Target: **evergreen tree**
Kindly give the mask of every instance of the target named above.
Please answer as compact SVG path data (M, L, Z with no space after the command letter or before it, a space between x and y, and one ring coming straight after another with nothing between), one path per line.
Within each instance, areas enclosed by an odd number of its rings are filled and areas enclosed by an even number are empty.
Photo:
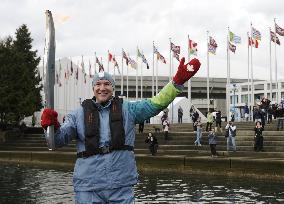
M0 74L0 85L1 83L0 90L0 121L2 124L7 122L7 117L12 110L10 104L11 104L11 100L13 91L12 87L14 83L13 82L13 77L14 71L13 71L15 68L13 63L15 60L15 56L12 50L12 46L13 40L11 36L10 36L5 39L0 41Z
M26 25L24 24L17 29L15 34L16 38L14 40L10 37L0 43L0 59L1 63L0 68L0 83L4 85L0 89L1 100L0 101L0 111L1 121L17 123L26 116L31 116L35 111L39 111L42 107L42 101L40 91L42 90L41 79L37 67L41 59L37 55L37 51L32 51L32 40L31 35Z
M39 111L42 107L42 101L40 91L42 90L41 79L37 67L40 61L40 57L37 57L37 51L32 51L32 40L31 35L26 25L24 24L18 28L15 33L16 37L13 44L13 49L16 56L17 71L18 79L17 84L15 88L18 89L19 87L18 95L16 101L18 102L15 108L15 113L17 121L21 120L24 116L28 116L33 115L34 111Z

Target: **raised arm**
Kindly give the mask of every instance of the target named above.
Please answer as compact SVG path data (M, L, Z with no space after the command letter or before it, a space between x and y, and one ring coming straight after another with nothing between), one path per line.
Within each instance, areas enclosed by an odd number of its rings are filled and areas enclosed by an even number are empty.
M179 65L177 72L173 78L173 80L166 85L157 95L149 99L148 99L133 103L129 103L131 107L130 109L135 117L135 124L143 121L158 114L158 113L164 109L174 100L176 96L182 92L183 88L183 84L196 74L199 69L201 64L198 59L194 58L189 63L185 64L185 58L182 58Z

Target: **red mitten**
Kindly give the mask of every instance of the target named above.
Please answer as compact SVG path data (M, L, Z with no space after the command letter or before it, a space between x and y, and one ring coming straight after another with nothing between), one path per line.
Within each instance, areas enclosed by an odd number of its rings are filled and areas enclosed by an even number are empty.
M47 108L46 110L45 108L41 116L41 126L45 129L47 129L48 126L54 125L55 130L59 128L60 126L60 125L57 118L58 117L58 113L52 109Z
M176 84L181 85L182 85L187 81L193 76L195 75L195 74L199 69L201 64L198 59L194 58L195 59L190 60L190 62L186 64L184 64L185 60L184 56L180 61L180 63L177 72L174 77L173 80Z

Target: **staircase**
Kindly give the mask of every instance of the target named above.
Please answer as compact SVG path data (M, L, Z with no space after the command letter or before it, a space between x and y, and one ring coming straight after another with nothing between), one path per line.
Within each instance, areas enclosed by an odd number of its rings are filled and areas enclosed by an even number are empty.
M169 137L170 139L166 141L164 139L163 132L157 133L154 132L154 127L158 127L160 125L151 125L145 124L144 133L136 133L135 150L135 154L149 154L148 146L145 142L148 132L154 133L158 140L159 144L158 155L165 155L204 156L211 155L207 137L209 133L203 132L202 141L201 139L202 147L194 146L195 136L192 125L193 124L186 123L182 124L172 124L170 128ZM264 140L264 152L253 152L254 130L253 132L254 123L250 122L240 122L235 124L237 127L237 134L236 138L237 152L226 152L226 140L224 136L220 135L218 138L217 151L219 155L226 156L246 157L250 156L253 157L280 158L284 159L284 131L276 131L276 124L269 124L265 126L265 131L263 132ZM27 131L21 136L6 138L5 143L0 143L0 151L27 151L38 152L47 151L46 141L45 140L41 129L37 129L37 134L33 134ZM75 142L73 142L65 147L55 150L58 152L76 152L76 146ZM221 125L225 126L225 122ZM160 127L162 129L161 124Z

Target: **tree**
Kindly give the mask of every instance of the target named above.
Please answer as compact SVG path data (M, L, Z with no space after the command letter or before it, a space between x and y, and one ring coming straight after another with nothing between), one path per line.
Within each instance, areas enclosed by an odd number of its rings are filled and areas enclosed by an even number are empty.
M0 41L0 63L1 61L0 68L0 84L1 82L0 91L0 117L1 123L3 123L7 120L7 116L10 111L11 113L10 98L12 97L9 93L13 92L12 89L13 81L12 79L14 67L13 61L15 60L15 57L12 50L13 42L13 40L11 36L9 36L5 39Z
M5 73L3 77L0 77L1 81L0 82L5 86L0 88L0 94L4 96L3 101L1 98L0 107L1 116L4 115L8 123L9 122L17 123L26 116L33 115L34 111L39 111L42 107L42 101L40 91L42 90L41 79L37 67L40 61L40 57L37 57L37 51L32 50L32 41L31 35L26 25L24 24L16 30L15 36L15 40L11 41L11 39L1 43L0 48L0 59L1 63L0 68L0 74ZM2 58L6 62L2 64ZM1 50L3 54L1 56Z

